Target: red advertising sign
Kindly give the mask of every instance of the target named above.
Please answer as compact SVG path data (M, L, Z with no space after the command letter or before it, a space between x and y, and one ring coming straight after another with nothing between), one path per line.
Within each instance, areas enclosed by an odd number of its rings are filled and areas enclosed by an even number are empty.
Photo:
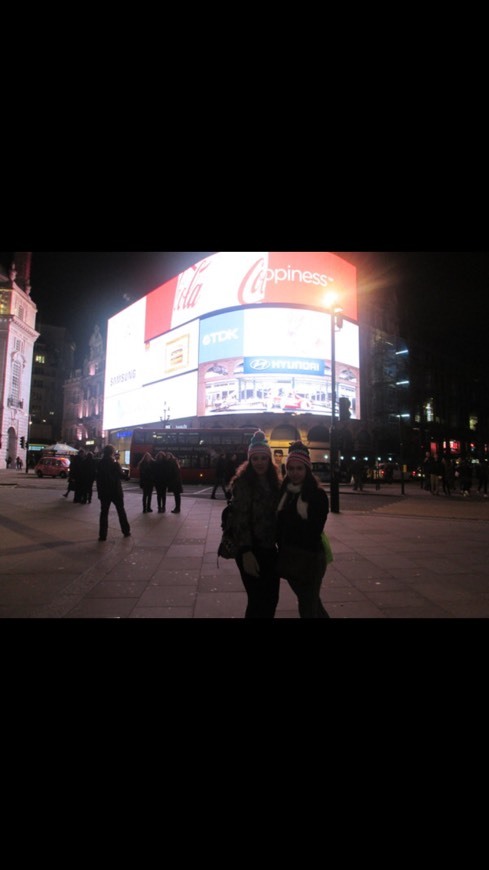
M296 305L327 310L329 293L334 292L336 305L340 306L346 318L357 321L357 291L356 268L336 255L328 252L221 252L201 261L151 292L146 298L145 342L150 340L185 322L222 309L261 303Z

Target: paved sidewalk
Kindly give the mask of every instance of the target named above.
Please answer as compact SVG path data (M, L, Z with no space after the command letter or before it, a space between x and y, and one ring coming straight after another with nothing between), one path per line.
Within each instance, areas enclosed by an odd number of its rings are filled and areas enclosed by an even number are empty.
M1 470L0 475L0 617L34 619L243 619L246 598L235 563L216 559L224 500L211 500L205 493L183 496L181 515L170 514L174 497L168 496L167 514L142 514L140 490L127 483L125 501L133 535L125 540L120 531L115 510L110 508L108 542L98 543L99 502L81 506L61 497L67 481L36 480L31 473ZM465 500L459 495L434 497L409 483L403 497L398 484L375 491L372 487L350 499L351 488L341 488L340 514L330 514L326 527L336 557L327 572L323 586L322 599L332 619L418 619L489 618L489 500L475 493ZM298 619L296 598L283 580L276 619ZM377 496L365 499L366 509L362 510L362 495Z

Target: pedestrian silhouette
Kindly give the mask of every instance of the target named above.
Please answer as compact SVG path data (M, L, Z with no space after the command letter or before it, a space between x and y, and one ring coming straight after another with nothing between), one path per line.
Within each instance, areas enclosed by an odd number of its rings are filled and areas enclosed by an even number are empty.
M98 497L100 501L99 541L106 541L108 529L108 516L110 507L113 503L117 511L120 525L124 537L129 537L131 533L130 527L124 506L124 496L122 486L123 472L121 467L114 457L115 449L112 445L107 445L103 450L102 460L98 463L96 481Z

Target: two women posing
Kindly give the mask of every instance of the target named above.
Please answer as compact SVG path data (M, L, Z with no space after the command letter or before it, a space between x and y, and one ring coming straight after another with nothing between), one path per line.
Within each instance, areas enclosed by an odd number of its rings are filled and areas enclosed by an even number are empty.
M237 564L248 599L245 618L274 618L279 597L280 578L285 577L296 594L301 618L329 618L320 598L320 588L326 568L326 556L321 537L329 509L328 497L312 473L308 448L300 442L292 444L287 458L285 479L280 482L268 443L263 432L259 431L253 436L248 452L248 460L238 470L231 484L233 511L233 533L238 549Z

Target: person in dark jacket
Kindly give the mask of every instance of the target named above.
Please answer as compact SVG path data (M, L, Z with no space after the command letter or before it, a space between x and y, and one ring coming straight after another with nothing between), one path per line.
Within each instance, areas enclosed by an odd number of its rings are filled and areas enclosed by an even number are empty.
M76 485L73 470L73 462L71 459L68 474L68 480L67 489L65 493L64 492L62 497L67 498L70 492L75 492Z
M70 464L69 476L74 490L74 497L73 501L76 503L82 503L83 486L82 467L85 457L85 449L80 449L77 454L77 455L72 458Z
M143 494L142 498L143 508L143 513L153 512L151 507L152 495L155 483L154 474L154 469L155 461L150 453L146 452L138 464L140 486Z
M233 453L232 455L226 453L225 476L224 478L225 482L226 495L228 502L231 497L230 486L231 482L235 475L237 468L239 464L237 454Z
M218 488L221 488L227 501L228 495L226 485L226 455L222 452L218 458L215 470L215 481L210 499L215 499Z
M164 513L166 510L166 495L170 472L169 463L164 452L160 451L156 456L153 469L154 473L154 480L157 498L158 513Z
M273 619L279 599L280 577L277 569L276 514L279 498L280 482L264 432L260 430L253 435L248 452L248 460L239 467L231 484L232 496L232 527L234 540L238 549L236 561L247 596L245 619Z
M286 476L281 487L281 496L278 508L278 531L279 567L283 565L284 575L297 597L300 618L330 618L319 597L323 577L326 571L326 555L321 537L329 510L328 496L312 473L312 468L308 447L301 442L291 444L286 462Z
M169 472L168 477L168 491L173 492L175 499L175 507L171 512L175 514L180 513L181 505L181 494L183 491L180 469L178 461L172 453L166 453L166 457L168 462L168 468Z
M99 525L99 541L106 541L108 528L108 516L111 503L113 503L117 511L121 529L125 538L131 535L130 527L124 506L124 496L122 486L123 472L121 467L114 457L115 449L112 445L106 445L103 450L102 458L98 463L96 480L97 492L101 505Z
M91 451L88 451L80 467L81 490L80 501L83 504L91 503L92 499L93 485L96 475L96 461Z

